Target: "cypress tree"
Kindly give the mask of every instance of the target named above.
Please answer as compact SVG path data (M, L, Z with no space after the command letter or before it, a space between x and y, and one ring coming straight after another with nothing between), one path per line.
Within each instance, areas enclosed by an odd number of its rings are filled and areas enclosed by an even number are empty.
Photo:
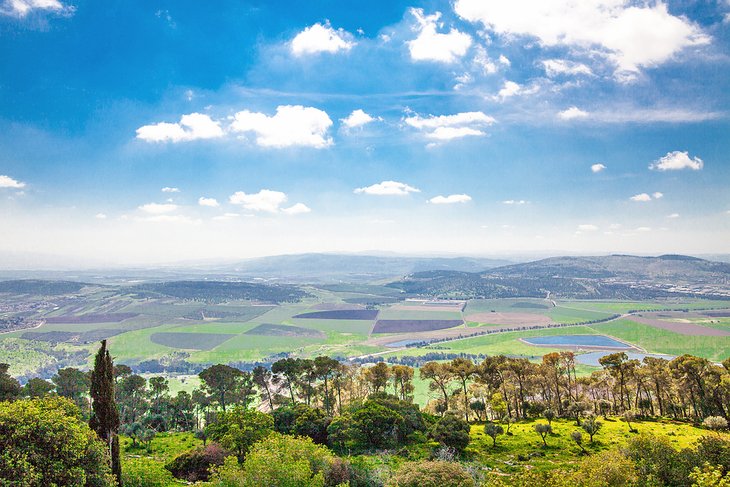
M112 472L117 478L118 486L122 485L120 454L117 434L120 422L119 415L115 400L114 381L114 369L112 359L106 347L106 340L102 340L100 348L95 358L94 368L91 375L91 383L90 394L92 402L92 411L89 425L108 446L112 462Z

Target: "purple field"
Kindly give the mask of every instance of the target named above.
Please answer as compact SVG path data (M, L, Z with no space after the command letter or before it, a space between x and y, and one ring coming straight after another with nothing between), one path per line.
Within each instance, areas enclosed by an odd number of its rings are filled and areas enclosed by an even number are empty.
M44 318L46 322L50 324L54 323L73 324L105 323L120 322L127 319L132 318L138 315L137 313L107 313L105 314L89 314L78 316L61 316Z
M348 309L346 310L334 310L310 312L296 315L292 318L306 319L345 320L374 320L377 316L379 310L359 309Z
M372 333L397 333L418 332L438 330L455 327L463 324L463 320L378 320L375 325Z
M29 340L43 341L55 343L62 342L85 343L99 341L122 333L126 330L116 329L99 329L83 332L54 331L48 332L24 332L21 338Z

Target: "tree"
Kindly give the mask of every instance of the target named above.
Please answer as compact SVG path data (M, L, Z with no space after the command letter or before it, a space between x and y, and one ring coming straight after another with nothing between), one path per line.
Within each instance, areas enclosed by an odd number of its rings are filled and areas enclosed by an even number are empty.
M594 435L598 433L598 432L602 427L602 423L593 417L589 417L584 419L581 426L584 431L588 434L590 438L590 442L593 443L593 439Z
M413 384L414 370L412 367L404 365L394 365L392 368L392 376L396 393L402 401L412 401L414 388Z
M109 455L107 449L97 436L81 419L80 411L70 400L59 397L49 397L0 403L0 481L0 485L17 485L38 487L56 485L83 485L101 487L111 487L116 484L109 467Z
M477 373L477 366L470 360L461 357L452 360L448 366L451 372L456 379L458 379L462 386L462 391L464 395L464 408L465 418L468 423L469 419L469 407L467 383Z
M120 415L123 422L128 423L136 422L143 414L146 408L146 378L136 374L132 374L118 380L115 390L117 398L117 402L120 408Z
M496 445L496 440L497 436L503 434L504 430L501 426L494 423L487 423L484 427L485 434L491 437L493 441L493 447L497 446Z
M80 409L84 414L87 410L88 406L85 396L89 391L90 382L89 375L75 368L64 368L58 370L51 380L56 385L56 391L59 396L71 399Z
M160 398L169 390L169 385L168 381L165 377L159 376L154 376L149 379L149 384L153 398L155 411L159 411Z
M551 425L552 421L556 416L556 414L554 410L550 409L546 409L543 413L543 415L548 422L549 425Z
M272 393L270 385L274 382L275 377L270 370L263 366L256 366L252 372L252 377L253 381L259 389L261 393L262 400L267 402L270 410L274 411L274 406Z
M20 383L8 373L10 365L5 363L0 363L0 401L9 401L20 397L21 391Z
M573 431L571 434L571 439L581 448L581 452L583 453L587 453L587 452L583 446L583 436L581 432L579 431Z
M95 358L94 368L91 373L91 380L90 393L92 404L92 410L89 425L108 446L110 452L112 473L116 476L118 485L122 487L122 478L119 442L117 435L120 423L119 414L115 400L114 383L114 368L111 356L106 347L106 340L102 340L100 348Z
M695 467L690 475L690 478L693 482L693 487L730 487L730 471L724 472L722 466L713 466L709 464L705 464L702 469Z
M49 394L54 388L53 384L43 379L39 378L32 378L27 382L23 388L23 394L25 397L34 398L43 397Z
M232 396L240 384L243 373L241 370L225 365L219 364L207 368L198 374L203 382L203 388L210 394L215 397L224 412L226 411L226 407L229 403Z
M276 361L272 365L271 370L273 374L279 375L283 376L290 394L291 402L292 404L296 402L294 394L294 386L297 382L302 372L302 364L301 359L287 358Z
M339 361L326 356L319 356L314 359L314 367L316 376L323 381L324 391L323 401L322 402L325 410L328 415L332 415L334 408L334 394L330 387L330 382L340 365Z
M468 422L453 413L449 413L444 415L434 426L430 434L433 439L443 445L453 448L459 453L463 452L470 442L470 427Z
M546 439L547 435L552 433L552 428L550 424L541 423L537 423L534 425L534 429L542 439L544 446L547 446Z
M631 423L636 419L636 415L635 411L631 410L625 410L622 415L622 419L627 423L630 432L634 432L636 431L633 427Z
M475 483L471 476L464 469L459 463L442 461L422 461L420 462L407 462L402 465L387 485L389 487L474 487Z
M448 411L448 386L453 378L452 372L447 365L436 362L428 362L420 368L420 378L430 380L429 387L431 391L440 390L443 396L444 407L444 411Z
M397 412L387 407L372 401L367 401L364 405L352 414L352 429L359 439L362 445L366 448L384 448L397 443L398 436L398 430L404 422L403 416Z
M391 372L388 366L385 362L379 362L371 367L364 370L363 373L366 380L370 386L373 394L375 394L381 391L385 392L389 380L391 376Z
M225 448L236 453L238 459L241 464L252 445L269 435L273 430L273 420L270 415L254 410L249 410L237 405L231 411L224 411L220 413L217 422L210 424L206 427L209 437L220 444Z
M724 417L718 416L710 416L705 418L702 424L707 428L715 431L719 431L725 429L727 429L728 425L728 421Z

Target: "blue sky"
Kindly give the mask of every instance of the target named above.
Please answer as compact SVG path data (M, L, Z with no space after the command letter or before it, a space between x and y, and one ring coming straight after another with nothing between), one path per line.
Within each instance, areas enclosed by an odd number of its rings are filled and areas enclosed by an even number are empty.
M519 253L725 253L730 251L730 56L730 4L726 2L634 2L618 0L488 2L473 0L410 2L260 2L124 1L4 0L0 10L0 224L4 229L0 252L50 254L108 264L139 264L182 260L223 259L313 251L374 251L483 255Z

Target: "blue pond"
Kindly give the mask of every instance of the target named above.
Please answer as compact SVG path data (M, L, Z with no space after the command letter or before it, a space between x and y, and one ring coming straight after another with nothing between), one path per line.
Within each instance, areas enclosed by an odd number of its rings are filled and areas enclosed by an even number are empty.
M547 345L569 347L591 347L600 348L604 347L609 348L629 349L631 346L603 335L558 335L554 336L545 336L524 338L523 341L533 345L539 345L543 346Z
M581 364L593 366L600 366L599 358L614 352L608 351L596 351L588 353L576 355L576 361ZM643 358L648 356L658 358L662 358L670 360L676 357L670 355L648 354L632 352L626 352L629 359L643 360Z

